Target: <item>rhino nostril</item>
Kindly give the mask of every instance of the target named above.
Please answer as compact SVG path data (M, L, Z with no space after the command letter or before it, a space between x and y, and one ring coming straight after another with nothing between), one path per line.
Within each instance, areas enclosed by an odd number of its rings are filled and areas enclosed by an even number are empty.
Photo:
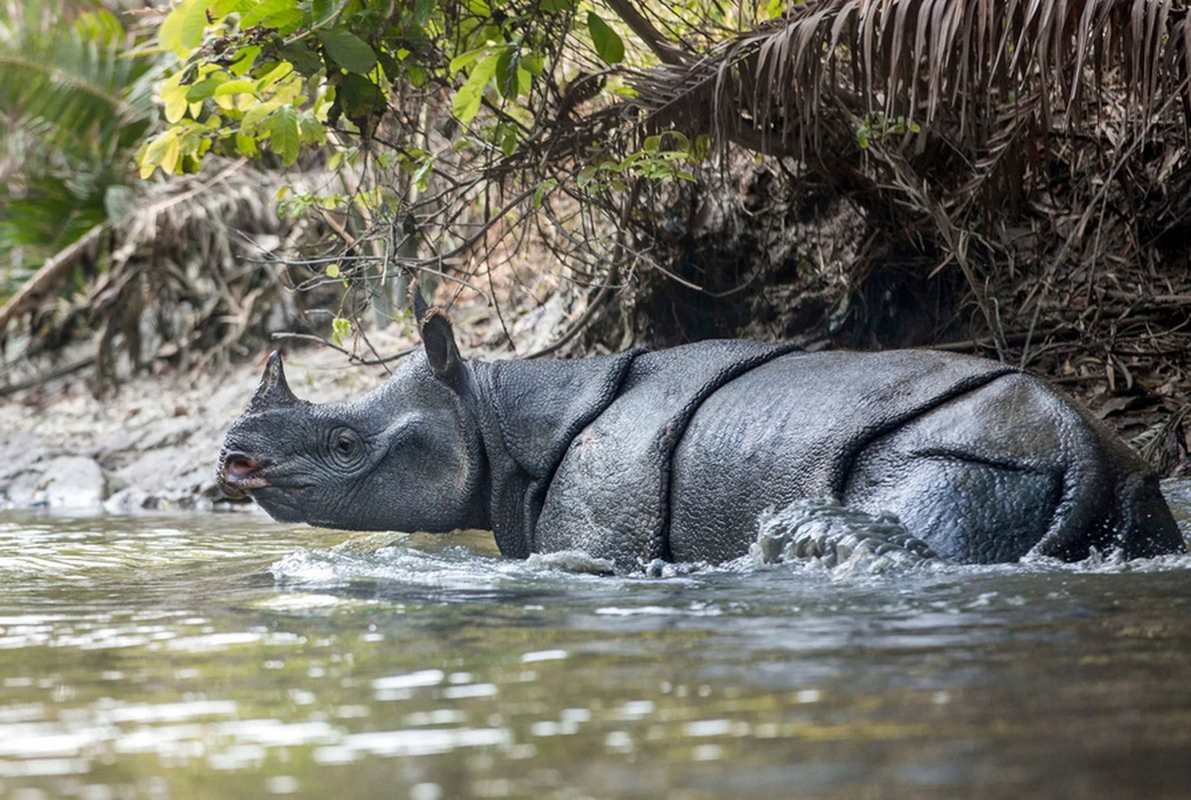
M263 464L260 460L245 456L232 456L225 461L224 472L227 477L235 479L240 479L245 478L260 470Z

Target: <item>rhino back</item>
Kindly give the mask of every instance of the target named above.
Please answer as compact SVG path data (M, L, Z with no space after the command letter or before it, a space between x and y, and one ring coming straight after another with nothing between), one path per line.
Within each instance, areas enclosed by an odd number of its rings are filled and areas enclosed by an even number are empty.
M796 348L792 345L775 345L737 341L708 341L637 356L612 402L574 437L552 477L534 533L534 550L544 553L575 548L613 561L621 568L668 555L666 546L671 456L690 419L704 400L737 377Z

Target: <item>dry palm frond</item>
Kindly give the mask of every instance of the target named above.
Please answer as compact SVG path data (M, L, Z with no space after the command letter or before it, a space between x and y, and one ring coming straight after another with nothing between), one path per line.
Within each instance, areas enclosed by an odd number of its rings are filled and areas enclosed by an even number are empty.
M1005 111L1027 100L1036 116L1035 135L1046 138L1059 122L1066 128L1083 121L1088 91L1098 95L1107 81L1119 81L1126 87L1130 121L1142 127L1173 100L1191 110L1191 24L1186 7L1171 0L1073 0L1049 2L966 0L820 0L793 5L783 19L729 40L702 58L667 64L637 76L638 104L660 126L715 133L761 152L813 159L841 111L853 125L907 121L924 137L933 133L982 148L1005 126Z

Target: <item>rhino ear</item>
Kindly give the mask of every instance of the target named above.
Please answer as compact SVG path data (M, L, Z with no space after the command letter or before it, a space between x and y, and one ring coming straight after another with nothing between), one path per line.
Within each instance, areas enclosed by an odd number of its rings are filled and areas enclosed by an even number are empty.
M433 373L437 378L453 388L460 388L464 370L464 361L457 347L449 319L443 310L436 309L427 309L419 317L419 327L427 360Z
M253 397L250 402L246 413L250 414L259 412L269 408L292 406L300 402L290 389L286 381L280 351L273 351L268 358L263 376Z

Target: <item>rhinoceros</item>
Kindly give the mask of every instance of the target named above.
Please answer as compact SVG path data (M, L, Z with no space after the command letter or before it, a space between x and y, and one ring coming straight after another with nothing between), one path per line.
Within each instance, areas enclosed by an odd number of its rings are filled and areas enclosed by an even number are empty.
M1033 553L1073 561L1115 547L1131 558L1184 551L1185 543L1147 463L1093 418L1032 375L990 360L926 350L805 352L792 345L723 340L571 360L471 362L462 358L446 313L421 305L418 312L422 344L374 391L352 402L313 404L297 399L287 385L280 355L274 352L245 414L230 427L219 461L218 480L228 496L250 496L276 519L339 529L444 532L465 528L492 530L501 553L513 557L578 549L627 571L664 561L721 563L745 555L757 539L759 519L791 504L818 497L869 514L895 515L905 530L941 557L963 563L1011 562Z

